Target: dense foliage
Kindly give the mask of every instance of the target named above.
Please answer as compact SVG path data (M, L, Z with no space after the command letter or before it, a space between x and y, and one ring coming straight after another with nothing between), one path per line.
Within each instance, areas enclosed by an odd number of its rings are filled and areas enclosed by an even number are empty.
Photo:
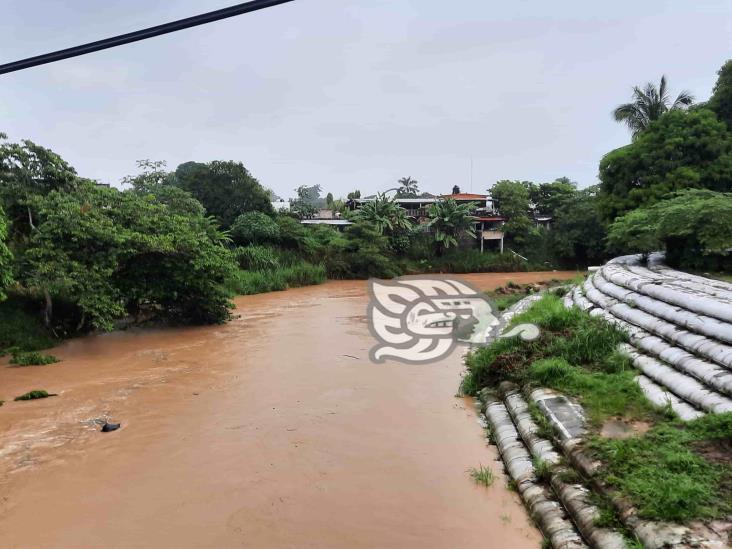
M688 91L682 91L671 104L667 86L666 77L662 76L658 88L652 83L647 83L643 89L637 86L633 88L633 100L629 103L620 105L612 112L616 121L625 123L632 132L634 138L649 127L651 123L659 119L665 113L671 110L683 109L691 105L695 99Z
M4 292L5 290L10 284L12 280L12 256L5 242L8 236L7 225L2 209L0 209L0 301L4 300L6 296Z
M202 204L208 214L214 216L224 228L229 228L238 216L247 211L259 211L272 214L270 195L240 162L224 161L214 161L207 163L188 162L180 165L170 177L170 183L188 192Z
M672 197L649 206L632 211L618 219L610 226L608 240L610 245L617 250L646 253L665 247L667 262L674 265L695 269L719 268L722 261L729 261L728 252L732 247L732 193L719 193L707 190L693 189L677 193Z
M79 311L76 330L88 327L111 329L115 320L128 313L137 314L146 309L165 319L190 322L217 322L228 318L226 295L217 288L233 267L232 255L222 244L222 236L206 217L172 213L167 206L145 197L84 183L74 192L53 191L34 200L32 204L40 222L22 253L20 280L27 288L47 295L46 323L52 323L53 301L59 300Z
M732 60L728 60L718 72L718 79L713 90L713 93L706 106L717 114L718 119L726 123L728 128L732 129Z
M634 143L611 152L602 159L600 166L601 189L600 198L601 211L605 219L612 221L616 217L636 208L649 205L665 197L668 193L689 188L705 188L723 192L732 192L732 135L725 124L719 121L711 110L699 109L688 112L672 111L666 114L638 137Z

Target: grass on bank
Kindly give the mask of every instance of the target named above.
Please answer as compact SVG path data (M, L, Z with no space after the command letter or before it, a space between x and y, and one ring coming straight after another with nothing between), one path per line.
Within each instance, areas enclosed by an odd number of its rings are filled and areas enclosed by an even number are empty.
M604 464L600 474L607 483L636 506L641 517L656 520L682 521L720 517L732 513L732 414L709 415L692 422L684 423L674 418L669 411L657 409L645 398L634 380L635 373L628 358L616 352L617 345L628 338L614 326L577 309L565 309L557 296L548 294L522 314L513 319L513 324L532 322L541 328L541 337L533 342L524 342L518 338L500 339L471 353L466 360L468 371L460 386L464 393L475 395L482 387L496 387L501 381L508 380L524 385L550 387L576 398L584 407L592 434L587 449ZM626 439L605 439L598 434L602 423L611 418L627 421L644 420L653 425L647 433Z
M307 263L268 270L255 270L249 271L241 270L226 281L225 286L230 295L249 295L274 291L280 291L292 288L320 284L326 281L326 273L323 265L314 265Z
M495 477L491 469L490 469L481 465L477 468L473 468L469 469L469 473L472 479L477 483L486 487L490 487L493 483L495 479Z

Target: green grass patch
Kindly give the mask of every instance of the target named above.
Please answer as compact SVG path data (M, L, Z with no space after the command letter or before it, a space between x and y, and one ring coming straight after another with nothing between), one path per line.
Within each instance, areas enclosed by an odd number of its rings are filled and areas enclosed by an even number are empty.
M284 290L291 288L320 284L326 281L326 271L322 265L315 265L304 262L289 266L269 270L256 270L250 271L240 270L232 277L226 281L225 286L230 295L249 295Z
M532 463L537 481L548 484L551 479L551 465L547 462L537 458L532 458Z
M25 401L46 398L53 396L57 396L56 394L50 393L44 390L33 390L14 398L15 401Z
M637 506L640 516L650 519L682 522L693 519L722 517L732 513L732 413L715 415L711 414L688 423L670 421L660 422L642 437L619 440L609 440L596 437L591 441L590 449L604 464L601 473L605 481L626 496Z
M524 385L549 387L574 397L583 405L592 433L587 447L593 456L603 463L599 473L604 481L632 503L642 518L680 522L696 519L710 519L728 516L732 511L732 413L706 416L693 422L681 423L666 411L655 408L644 396L634 380L635 373L629 359L616 351L618 344L627 340L626 336L613 326L578 309L565 309L558 296L547 294L525 312L513 319L512 324L531 322L539 326L541 334L537 341L525 342L518 338L500 339L471 353L466 360L468 372L460 387L465 393L475 394L485 386L493 387L505 379ZM651 421L652 428L644 434L624 439L605 439L598 434L602 423L609 418ZM609 504L601 508L600 524L608 526L617 526L617 517ZM549 430L545 422L537 421L544 437ZM539 476L546 474L541 464L534 464ZM532 417L541 417L531 407Z
M55 363L60 361L55 356L48 354L44 354L37 351L21 351L13 350L10 363L20 366L45 365Z
M495 479L494 475L491 469L490 469L481 465L477 468L471 468L469 471L471 478L477 483L482 485L486 487L490 487L493 483Z
M533 323L540 327L541 335L537 340L527 342L517 338L501 338L471 353L466 360L468 371L461 384L461 391L465 394L475 395L483 387L494 387L506 379L522 385L531 384L554 388L574 396L584 405L590 419L595 425L610 416L644 417L654 411L634 382L630 361L616 351L618 344L627 340L626 335L613 326L575 308L566 310L559 296L547 294L525 312L514 317L511 324Z

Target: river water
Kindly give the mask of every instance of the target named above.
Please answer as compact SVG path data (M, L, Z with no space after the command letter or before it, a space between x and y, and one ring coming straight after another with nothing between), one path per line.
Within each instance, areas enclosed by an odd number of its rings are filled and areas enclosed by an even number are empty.
M344 281L281 292L236 298L238 318L223 326L178 329L132 330L70 340L52 351L62 362L55 365L19 368L0 361L0 424L0 547L159 547L454 547L537 548L541 539L514 493L507 490L495 449L487 445L470 400L455 397L462 369L459 352L438 363L426 365L374 364L367 359L372 342L366 323L366 282ZM572 272L460 275L485 290L512 281L520 282L573 277ZM482 465L492 468L498 478L489 489L473 483L467 469ZM13 397L33 389L45 389L60 396L32 402L12 402ZM95 419L122 421L121 430L101 434Z

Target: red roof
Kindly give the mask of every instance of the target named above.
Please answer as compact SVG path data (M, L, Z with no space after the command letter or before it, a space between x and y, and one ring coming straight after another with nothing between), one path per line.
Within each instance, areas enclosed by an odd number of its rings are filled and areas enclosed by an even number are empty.
M486 200L488 195L465 193L458 193L456 194L442 195L443 198L451 198L457 200Z

